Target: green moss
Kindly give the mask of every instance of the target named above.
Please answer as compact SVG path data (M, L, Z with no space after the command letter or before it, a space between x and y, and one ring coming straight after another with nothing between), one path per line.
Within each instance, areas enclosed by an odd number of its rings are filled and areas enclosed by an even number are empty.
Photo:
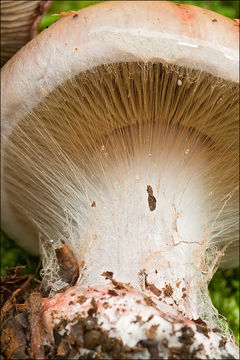
M23 249L18 246L11 240L1 231L1 276L5 276L6 272L5 269L7 268L14 267L18 265L24 265L26 266L25 273L29 273L33 274L38 275L39 272L40 262L39 258L35 257L32 256L26 253Z
M234 269L228 269L224 271L218 271L213 278L209 286L209 290L214 306L218 309L219 313L226 317L229 323L230 328L233 330L234 334L239 342L239 267Z

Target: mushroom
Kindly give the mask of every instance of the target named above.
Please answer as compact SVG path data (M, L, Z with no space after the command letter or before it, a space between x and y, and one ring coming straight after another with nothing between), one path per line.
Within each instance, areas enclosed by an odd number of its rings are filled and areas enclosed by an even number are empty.
M50 6L51 0L37 1L36 0L30 1L8 1L3 0L1 3L1 66L11 57L23 46L36 35L38 26L42 17L46 12Z
M237 356L237 351L231 341L222 347L223 338L212 330L219 323L208 294L207 285L222 258L224 266L237 261L236 256L238 224L238 22L201 8L169 2L119 2L102 3L63 17L22 48L2 69L2 127L2 194L3 208L2 225L6 232L28 251L38 253L40 242L43 259L43 280L46 288L51 288L51 295L68 284L62 280L57 254L65 246L78 261L80 272L77 284L64 292L43 300L42 319L50 334L49 343L54 341L53 328L62 335L69 332L79 318L94 317L94 326L90 329L81 321L81 333L92 330L108 332L108 336L122 339L118 349L140 353L153 356L176 357L177 351L195 356ZM100 344L87 334L83 340L87 349L93 350ZM63 319L69 323L65 331L60 325ZM111 352L105 343L101 352ZM171 333L174 338L175 348L171 342ZM132 325L137 318L138 325Z

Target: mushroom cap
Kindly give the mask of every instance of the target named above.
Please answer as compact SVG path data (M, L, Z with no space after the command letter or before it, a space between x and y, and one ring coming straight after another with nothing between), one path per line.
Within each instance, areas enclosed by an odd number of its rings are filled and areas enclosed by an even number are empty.
M4 90L4 97L2 103L3 135L7 135L16 122L20 119L60 84L81 72L102 64L126 61L147 61L172 63L208 72L221 78L238 82L239 76L239 26L237 21L195 6L177 4L170 2L157 2L153 1L145 2L133 1L129 2L120 1L102 3L86 8L77 12L78 17L73 15L65 16L43 31L16 54L5 66L2 72L2 86ZM16 77L19 81L16 87Z
M19 122L49 94L61 84L80 73L100 65L122 62L157 62L173 64L202 71L228 81L237 82L239 74L239 27L237 21L225 17L210 11L194 6L177 4L172 2L138 1L103 2L103 3L89 7L68 16L64 16L50 27L42 32L19 51L2 69L2 131L3 137L2 146L3 156L7 145L8 137ZM16 239L32 252L31 239L35 236L29 228L18 221L9 205L3 180L2 187L2 204L4 208L2 219L2 226L12 238ZM26 245L26 238L30 240ZM2 165L4 170L4 161Z
M2 0L1 5L1 66L19 50L23 46L36 35L38 26L40 22L42 17L48 9L52 0L42 1L7 1Z

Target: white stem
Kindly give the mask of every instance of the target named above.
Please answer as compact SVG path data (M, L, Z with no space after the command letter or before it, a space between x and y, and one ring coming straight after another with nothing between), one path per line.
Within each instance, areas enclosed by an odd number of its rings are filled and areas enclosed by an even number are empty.
M95 185L95 190L89 199L88 184L86 188L86 200L89 210L85 215L85 225L82 220L76 222L79 226L77 234L80 238L79 258L85 261L86 267L81 283L88 285L104 283L104 278L100 275L105 271L111 271L118 281L128 282L138 290L144 290L145 282L152 283L164 293L168 294L168 289L173 289L173 294L166 297L168 302L192 317L197 317L196 290L199 285L201 271L203 267L207 237L206 222L206 191L205 183L201 176L206 165L206 160L201 142L195 138L189 141L189 134L181 134L180 140L175 138L179 133L179 128L170 130L170 135L162 134L151 140L152 147L151 152L143 143L139 151L139 144L134 146L127 161L122 155L127 139L116 141L116 134L99 148L100 153L94 173L101 172L103 180ZM151 208L151 196L155 198L156 204L155 209ZM153 190L149 200L148 186ZM91 183L91 179L87 179L87 184ZM77 213L73 216L77 219Z

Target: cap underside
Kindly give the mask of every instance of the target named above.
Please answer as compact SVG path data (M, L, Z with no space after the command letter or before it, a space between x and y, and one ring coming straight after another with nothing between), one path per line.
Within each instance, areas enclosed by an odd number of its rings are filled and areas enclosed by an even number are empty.
M202 135L204 139L203 144L209 147L209 167L206 171L207 181L212 190L206 197L206 208L210 209L210 223L217 217L217 223L211 234L214 244L226 245L229 241L233 240L227 251L224 262L232 264L236 259L238 202L237 190L238 184L238 85L218 78L204 72L188 69L174 65L134 62L103 65L80 74L74 78L67 81L50 94L18 124L9 138L4 160L5 166L3 179L7 200L16 222L31 229L36 228L36 242L30 246L37 248L38 244L37 232L40 230L44 235L57 242L60 238L64 238L64 225L66 225L66 214L76 211L88 213L86 198L90 201L92 188L98 187L94 180L87 183L84 179L89 175L98 180L99 174L94 174L94 167L101 172L98 167L98 153L107 136L117 129L133 125L146 126L148 139L151 143L156 125L159 132L167 131L176 125ZM24 245L27 241L23 230L22 234L18 233L17 237L20 244ZM70 194L73 188L78 188L80 200ZM11 219L6 219L8 229L13 227Z

